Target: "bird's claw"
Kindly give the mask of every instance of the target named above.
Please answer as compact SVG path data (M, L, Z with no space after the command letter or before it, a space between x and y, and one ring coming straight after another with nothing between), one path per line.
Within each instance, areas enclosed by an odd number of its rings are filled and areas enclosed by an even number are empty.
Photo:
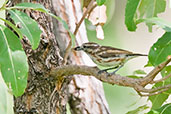
M106 73L107 75L108 76L115 75L116 72L115 71L111 73L109 73L105 70L100 70L98 73L99 75L103 73Z
M108 76L115 75L115 72L110 72L112 73L108 73Z
M102 70L98 71L98 74L107 73L109 73L105 70Z
M105 73L108 75L106 76L110 76L115 74L115 72L109 73L105 70L100 70L98 73L99 75Z

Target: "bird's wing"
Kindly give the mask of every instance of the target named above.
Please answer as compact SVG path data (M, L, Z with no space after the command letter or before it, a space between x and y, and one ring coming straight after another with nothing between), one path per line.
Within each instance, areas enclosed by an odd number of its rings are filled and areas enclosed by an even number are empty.
M102 56L102 54L107 57L108 56L113 56L119 54L134 54L132 52L125 50L112 47L108 46L100 46L96 52L96 54L101 54Z

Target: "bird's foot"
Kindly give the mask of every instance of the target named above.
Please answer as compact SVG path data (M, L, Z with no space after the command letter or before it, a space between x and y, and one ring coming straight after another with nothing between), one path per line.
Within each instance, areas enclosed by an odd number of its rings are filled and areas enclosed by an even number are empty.
M98 71L98 74L107 73L108 74L107 70L102 70Z
M115 75L116 72L115 71L107 74L109 75L107 76Z
M114 75L115 73L116 72L108 73L107 70L100 70L98 73L99 75L104 73L108 76Z

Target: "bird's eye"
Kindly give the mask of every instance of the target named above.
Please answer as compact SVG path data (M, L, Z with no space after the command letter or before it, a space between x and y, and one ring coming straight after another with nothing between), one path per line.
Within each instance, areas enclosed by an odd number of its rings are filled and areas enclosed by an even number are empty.
M86 48L85 44L83 47L84 48Z

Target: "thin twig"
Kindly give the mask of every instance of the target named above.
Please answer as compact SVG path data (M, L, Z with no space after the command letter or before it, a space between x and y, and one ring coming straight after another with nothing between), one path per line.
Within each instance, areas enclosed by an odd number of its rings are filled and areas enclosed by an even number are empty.
M139 85L136 85L139 87L133 88L137 91L138 91L146 93L154 93L160 91L164 89L168 89L171 88L171 84L169 84L164 86L163 86L150 89L147 89Z
M86 10L83 14L82 18L80 20L76 25L76 26L74 33L75 37L77 33L79 28L81 25L83 21L87 15L89 12L90 14L90 10L91 12L97 5L98 4L94 4L94 0L92 0L89 4ZM72 40L70 40L68 45L66 49L63 61L63 65L66 65L67 61L67 59L71 50L72 44Z
M171 77L171 74L169 74L169 75L162 78L158 80L154 80L151 82L149 83L152 84L156 83L161 82Z
M92 0L89 4L86 10L83 14L82 18L80 19L79 23L76 24L76 29L75 27L74 35L76 35L78 31L78 30L81 25L83 21L87 15L88 14L97 6L96 2L94 5L94 0Z
M70 40L65 52L64 57L62 63L64 65L66 65L67 61L67 59L71 50L72 45L72 41Z
M95 7L96 9L97 4L95 4L90 10L87 17L88 20L90 16L92 11L94 10Z
M147 75L147 76L139 80L141 80L141 82L140 82L142 86L145 86L153 81L153 80L160 71L171 61L171 58L168 58L168 60L162 63L157 66L148 74Z
M139 92L137 93L141 96L151 96L159 94L164 92L168 90L169 89L171 88L167 88L156 92L147 94L143 94Z

